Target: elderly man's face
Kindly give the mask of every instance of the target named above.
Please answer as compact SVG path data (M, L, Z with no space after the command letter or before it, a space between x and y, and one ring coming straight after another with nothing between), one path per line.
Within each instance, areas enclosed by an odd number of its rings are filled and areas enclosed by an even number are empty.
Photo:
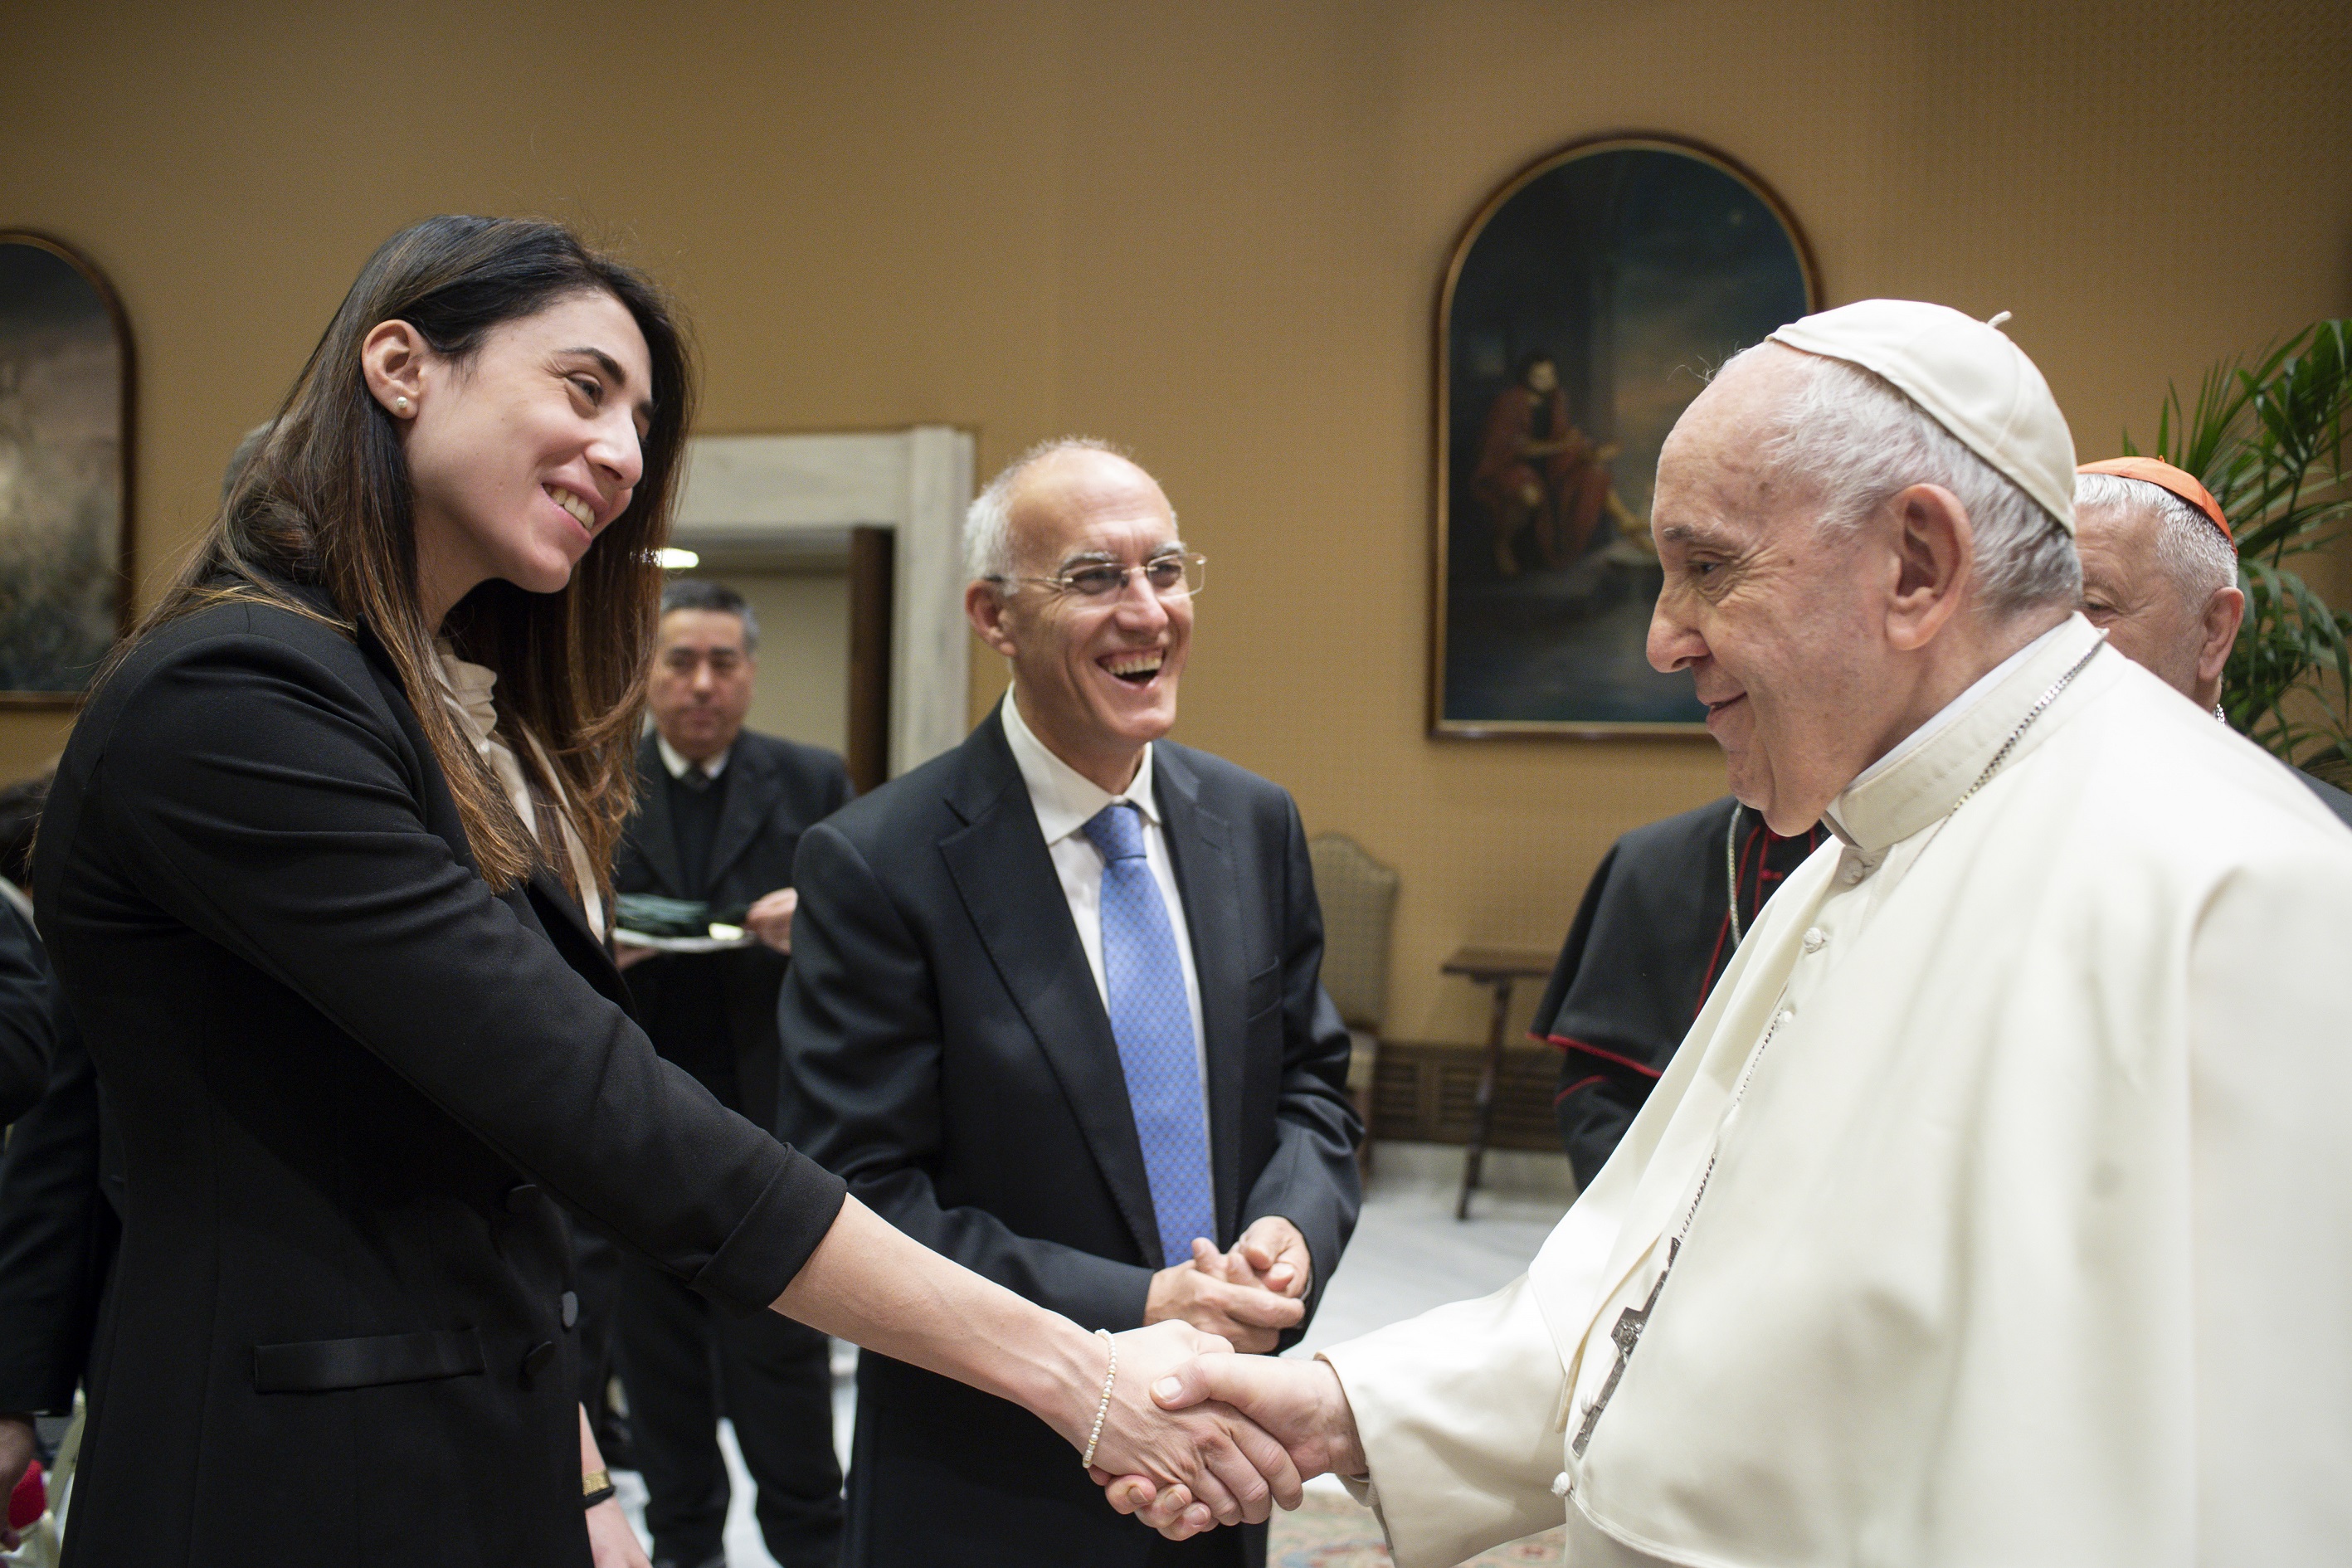
M1049 749L1108 789L1122 788L1145 744L1168 733L1176 720L1179 684L1189 649L1194 608L1189 596L1160 597L1139 571L1130 571L1121 590L1105 603L1028 583L1003 592L992 644L1011 658L1024 717ZM1078 449L1046 458L1024 479L1013 500L1011 526L1015 574L1031 578L1056 578L1082 566L1103 563L1135 568L1181 550L1171 509L1155 480L1135 465L1112 454Z
M1648 635L1648 658L1660 671L1691 669L1710 731L1726 751L1732 792L1785 835L1803 830L1867 762L1872 728L1856 710L1872 683L1884 585L1873 580L1873 556L1854 537L1824 537L1815 529L1811 494L1768 472L1756 450L1771 410L1798 385L1800 363L1792 353L1757 355L1727 372L1687 409L1661 452L1652 526L1665 575Z
M2192 605L2158 563L2158 550L2164 521L2153 508L2108 505L2076 508L2076 542L2084 584L2084 612L2094 624L2108 631L2110 646L2193 700L2205 700L2200 666L2210 637L2204 605ZM2233 615L2229 629L2233 635L2237 621Z

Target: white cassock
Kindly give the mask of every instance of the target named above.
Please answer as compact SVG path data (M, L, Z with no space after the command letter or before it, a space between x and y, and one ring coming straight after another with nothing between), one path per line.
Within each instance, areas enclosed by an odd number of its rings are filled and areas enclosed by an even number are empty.
M1843 792L1829 810L1836 834L1771 900L1625 1140L1517 1283L1328 1351L1349 1399L1400 1568L1441 1567L1567 1517L1571 1568L1654 1564L2032 1568L2352 1563L2352 837L2284 769L2111 649L2096 651L1972 797L1960 801L2042 696L2095 647L2097 634L2077 616L2021 652ZM1621 1322L1654 1300L1614 1390Z

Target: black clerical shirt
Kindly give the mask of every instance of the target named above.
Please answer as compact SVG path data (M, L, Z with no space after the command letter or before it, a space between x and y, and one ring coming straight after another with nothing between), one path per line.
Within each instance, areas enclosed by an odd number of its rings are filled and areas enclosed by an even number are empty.
M669 775L667 785L674 837L684 884L684 897L698 901L708 897L710 859L719 820L723 812L729 771L722 767L715 778L707 772L707 764L689 763L682 772Z
M655 1026L657 1047L726 1104L738 1104L737 1054L729 1030L727 1002L721 987L706 977L704 984L667 987L661 1021ZM664 763L672 837L681 879L680 896L698 902L709 899L714 844L724 810L729 779L736 770L725 765L724 753L716 777L708 773L709 764L688 762L682 769L670 773L671 764L687 761L665 746L658 749Z
M1533 1033L1564 1052L1555 1106L1562 1138L1580 1186L1597 1175L1675 1051L1737 948L1729 899L1737 863L1739 934L1747 931L1779 885L1827 837L1821 826L1786 839L1769 832L1758 814L1727 798L1635 830L1614 845L1590 883L1549 987L1534 1016Z

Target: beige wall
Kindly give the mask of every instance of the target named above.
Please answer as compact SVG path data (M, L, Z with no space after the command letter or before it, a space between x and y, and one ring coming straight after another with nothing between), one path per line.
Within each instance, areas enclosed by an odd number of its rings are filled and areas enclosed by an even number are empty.
M1213 567L1180 734L1291 785L1311 829L1347 829L1404 873L1391 1027L1412 1037L1473 1037L1479 1002L1434 967L1460 942L1556 942L1587 873L1617 833L1720 792L1721 766L1705 743L1434 743L1423 735L1431 296L1454 233L1492 184L1559 142L1614 128L1664 129L1715 142L1772 181L1810 230L1832 301L1891 292L2016 314L2011 330L2048 372L2086 451L2109 452L2125 421L2144 434L2164 381L2321 314L2352 311L2352 9L2335 0L2263 4L1652 0L1128 4L480 5L413 0L398 7L14 5L0 68L0 221L63 235L110 271L133 321L141 366L141 548L152 564L190 536L236 434L267 414L368 248L402 223L441 209L554 213L615 237L686 296L708 358L706 431L777 431L954 423L980 432L983 471L1033 438L1076 428L1124 440L1163 479ZM0 774L30 767L62 731L48 719L0 714ZM975 703L1002 679L981 658Z

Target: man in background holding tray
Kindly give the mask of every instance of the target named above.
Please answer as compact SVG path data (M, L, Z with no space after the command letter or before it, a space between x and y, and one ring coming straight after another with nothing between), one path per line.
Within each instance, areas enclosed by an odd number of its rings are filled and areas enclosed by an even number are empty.
M655 731L639 748L638 805L615 863L621 928L630 929L632 894L707 906L708 920L741 927L754 940L732 951L657 953L616 939L643 1025L658 1051L702 1082L720 1101L763 1127L776 1124L781 1058L775 1011L791 947L793 862L803 831L852 798L845 764L834 752L743 730L756 676L757 618L735 590L709 580L676 580L667 588L648 696ZM682 1283L633 1258L623 1259L618 1346L635 1453L650 1493L646 1515L658 1563L690 1568L720 1562L730 1489L715 1428L721 1413L731 1420L757 1494L757 1514L769 1551L784 1568L831 1568L838 1553L841 1477L833 1445L827 1342L821 1333L771 1312L740 1322L723 1317Z

